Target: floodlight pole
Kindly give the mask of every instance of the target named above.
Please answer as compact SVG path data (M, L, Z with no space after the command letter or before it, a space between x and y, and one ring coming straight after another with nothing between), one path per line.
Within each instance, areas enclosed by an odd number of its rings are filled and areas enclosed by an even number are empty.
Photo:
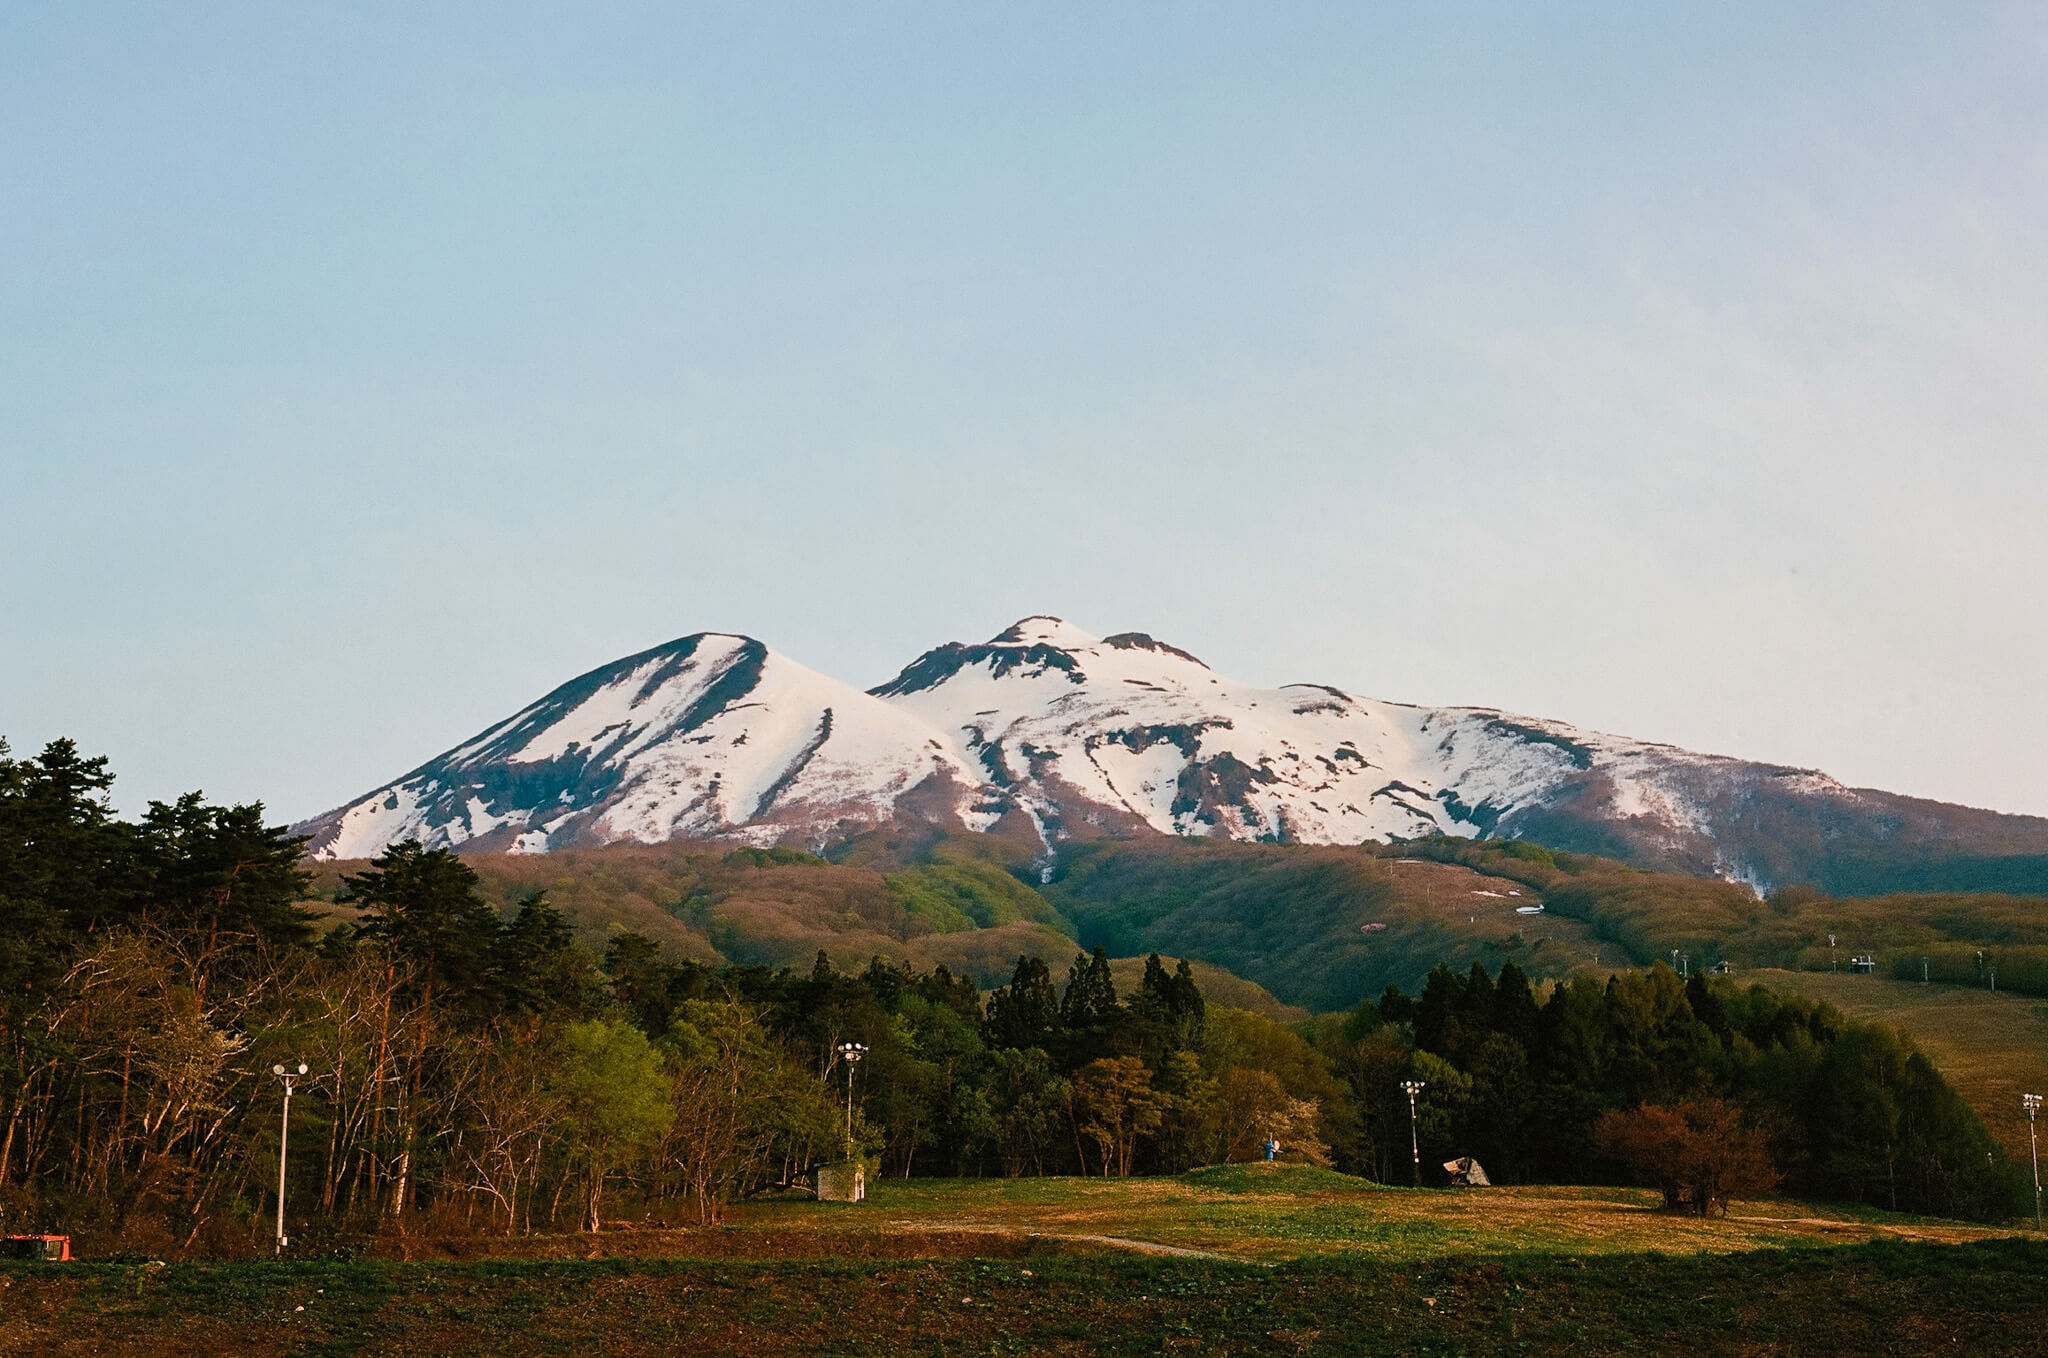
M284 1096L280 1127L280 1146L275 1245L275 1253L280 1254L289 1242L285 1232L285 1205L289 1118L289 1107L296 1080L307 1074L308 1066L301 1060L294 1071L280 1064L273 1066L273 1074L283 1082Z
M2029 1120L2030 1149L2032 1160L2036 1206L2037 1230L2042 1229L2042 1188L2039 1169L2038 1150L2035 1127L2037 1110L2041 1107L2043 1099L2040 1094L2022 1094L2022 1101Z
M848 1042L840 1045L838 1049L847 1064L847 1109L846 1132L847 1158L851 1159L853 1155L852 1120L853 1115L855 1067L867 1051L865 1045L856 1042Z
M1420 1188L1419 1147L1416 1101L1417 1095L1427 1085L1422 1080L1403 1081L1400 1087L1408 1094L1411 1114L1411 1149L1414 1186Z

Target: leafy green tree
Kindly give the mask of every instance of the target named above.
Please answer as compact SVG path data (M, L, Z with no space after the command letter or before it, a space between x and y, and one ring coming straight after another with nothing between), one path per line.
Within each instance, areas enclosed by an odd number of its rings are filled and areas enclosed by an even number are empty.
M839 1112L822 1084L791 1061L752 1007L738 1000L684 1000L663 1043L670 1120L659 1151L665 1176L679 1182L702 1224L715 1224L730 1201L766 1181L779 1163L786 1178L828 1154L840 1154Z
M1418 1049L1411 1054L1405 1078L1422 1081L1423 1086L1414 1103L1415 1139L1424 1167L1467 1151L1461 1143L1473 1095L1473 1083L1470 1076L1434 1053Z
M1060 1077L1049 1056L1042 1048L995 1047L989 1051L988 1082L984 1096L994 1118L994 1144L1006 1176L1046 1173L1048 1164L1056 1164L1063 1141L1071 1098L1069 1082Z
M1158 953L1148 955L1140 984L1127 1007L1129 1044L1156 1065L1172 1052L1199 1048L1203 1043L1206 1006L1186 958L1179 961L1175 972L1169 976Z
M1470 1153L1478 1157L1495 1183L1516 1183L1526 1178L1531 1157L1530 1131L1536 1096L1528 1049L1504 1033L1491 1033L1482 1041L1471 1059L1472 1096L1467 1127Z
M1164 991L1165 1011L1170 1024L1170 1041L1176 1049L1198 1048L1205 1037L1206 1003L1196 982L1189 961L1183 958L1178 960L1174 974Z
M668 1088L656 1050L636 1027L616 1020L590 1019L571 1024L562 1032L548 1077L547 1089L560 1110L560 1133L564 1152L582 1184L582 1229L599 1231L602 1189L608 1175L653 1150L671 1119Z
M1166 1101L1163 1119L1155 1138L1159 1167L1170 1173L1224 1160L1227 1139L1224 1127L1226 1110L1219 1081L1204 1070L1200 1056L1193 1051L1181 1050L1167 1052L1155 1079L1155 1088Z
M1151 1074L1138 1057L1101 1057L1080 1070L1073 1079L1073 1116L1078 1132L1096 1144L1104 1177L1130 1175L1139 1139L1159 1129L1168 1102L1151 1087Z

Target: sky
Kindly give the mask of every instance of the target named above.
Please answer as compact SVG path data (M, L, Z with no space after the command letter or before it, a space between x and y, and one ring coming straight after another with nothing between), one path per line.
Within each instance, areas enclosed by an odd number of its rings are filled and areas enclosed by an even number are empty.
M2033 4L1251 4L577 5L0 7L0 731L20 756L61 735L111 759L124 812L192 789L298 820L377 787L596 664L696 630L742 631L835 678L872 686L933 644L984 639L1029 613L1160 636L1249 683L1324 682L1382 700L1485 705L1695 749L1824 770L1851 784L2048 816L2048 27Z

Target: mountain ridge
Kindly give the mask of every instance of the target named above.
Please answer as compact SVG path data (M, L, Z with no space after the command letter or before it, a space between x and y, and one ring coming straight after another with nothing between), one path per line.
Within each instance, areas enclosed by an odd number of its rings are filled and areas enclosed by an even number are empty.
M1218 674L1190 652L1135 631L1097 638L1066 620L1037 614L976 645L949 641L916 657L888 681L864 691L806 668L748 636L698 632L597 667L397 779L302 825L313 858L364 857L399 839L520 853L591 844L706 838L818 848L902 819L1029 838L1050 865L1063 842L1157 834L1311 844L1442 836L1516 838L1747 883L1755 889L1867 870L1873 860L2048 855L2048 820L1846 787L1824 773L1623 738L1489 707L1430 707L1365 698L1323 683L1257 689Z

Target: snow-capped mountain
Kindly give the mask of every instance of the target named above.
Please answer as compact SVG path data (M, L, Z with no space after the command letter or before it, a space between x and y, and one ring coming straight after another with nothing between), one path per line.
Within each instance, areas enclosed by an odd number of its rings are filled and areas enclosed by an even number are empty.
M1509 836L1764 884L1819 879L1815 864L1880 845L1886 853L2048 853L2048 822L1845 788L1819 773L1688 752L1480 708L1429 708L1362 698L1318 684L1259 690L1216 674L1191 654L1136 632L1097 638L1058 618L1029 617L983 644L939 646L867 694L808 670L743 637L700 633L590 672L401 779L303 826L316 857L364 857L399 839L528 851L598 843L716 837L817 847L903 817L975 831L1024 820L1049 852L1066 839L1152 833L1326 843L1436 834Z
M372 856L390 843L416 837L429 844L535 852L566 845L718 836L742 828L752 841L825 840L888 819L902 806L919 805L919 814L955 818L980 778L942 736L915 716L786 659L751 638L708 633L689 636L593 670L385 787L300 827L315 858Z

